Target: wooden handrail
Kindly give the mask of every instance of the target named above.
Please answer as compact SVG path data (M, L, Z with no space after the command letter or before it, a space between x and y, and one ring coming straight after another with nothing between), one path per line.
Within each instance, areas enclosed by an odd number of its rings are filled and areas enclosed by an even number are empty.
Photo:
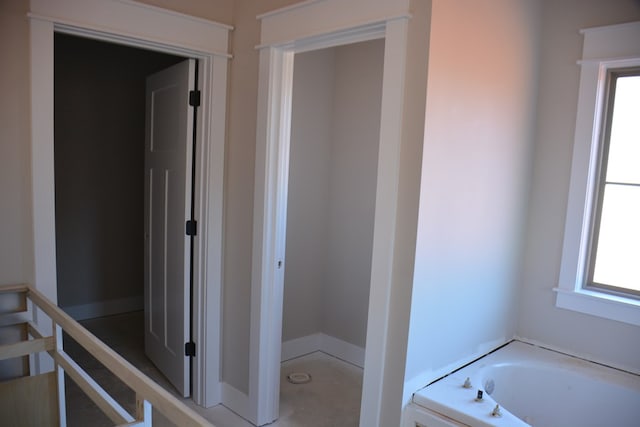
M0 286L0 293L18 293L25 292L30 288L28 285L24 284L12 284L10 285L4 285Z
M80 345L136 393L141 398L147 401L161 413L178 426L192 427L213 427L213 425L145 375L83 327L37 290L28 285L12 285L8 286L0 286L0 293L16 292L25 292L28 298L45 313ZM53 356L59 362L66 358ZM130 420L119 419L128 423Z
M41 338L32 340L19 342L5 345L0 345L0 360L2 360L19 357L26 356L30 354L54 349L55 345L52 337Z

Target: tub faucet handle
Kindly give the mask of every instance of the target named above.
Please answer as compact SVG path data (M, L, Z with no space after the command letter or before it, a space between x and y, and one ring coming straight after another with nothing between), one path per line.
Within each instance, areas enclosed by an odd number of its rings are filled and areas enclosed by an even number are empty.
M472 384L469 377L467 377L464 382L463 387L463 388L468 389L472 388Z
M496 417L501 417L502 415L501 410L498 404L497 404L491 413L491 416Z

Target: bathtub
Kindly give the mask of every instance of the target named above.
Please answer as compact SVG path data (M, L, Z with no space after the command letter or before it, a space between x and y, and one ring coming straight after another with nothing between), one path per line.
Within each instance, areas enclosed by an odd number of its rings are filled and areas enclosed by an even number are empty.
M414 393L409 414L410 422L404 425L419 426L488 426L585 427L640 427L640 376L628 373L518 341L514 341L496 351ZM469 389L463 386L467 377L470 384ZM491 414L499 404L499 414ZM482 391L482 399L477 399L478 390Z

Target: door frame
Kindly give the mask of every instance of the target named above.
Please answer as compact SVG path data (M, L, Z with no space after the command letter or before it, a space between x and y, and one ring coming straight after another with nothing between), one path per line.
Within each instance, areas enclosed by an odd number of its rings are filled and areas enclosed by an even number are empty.
M192 398L197 404L207 407L220 403L220 373L221 304L224 154L228 50L228 35L230 26L127 0L31 0L30 17L31 69L31 164L34 260L34 286L53 301L57 302L56 265L54 167L53 147L54 141L54 81L53 77L54 33L58 32L198 59L202 99L197 114L197 131L196 176L194 198L196 217L200 222L194 248L194 288L192 320L194 340L197 346L197 357L192 360ZM38 370L45 371L53 367L50 359L42 358L36 365ZM36 313L37 320L45 329L51 325L42 313Z
M286 231L286 216L293 65L295 53L381 38L385 40L384 65L370 290L360 426L399 425L404 396L404 377L414 265L425 110L430 6L425 1L369 0L326 0L304 2L261 15L261 32L255 178L250 340L249 418L258 425L268 424L279 416L279 383L284 275Z

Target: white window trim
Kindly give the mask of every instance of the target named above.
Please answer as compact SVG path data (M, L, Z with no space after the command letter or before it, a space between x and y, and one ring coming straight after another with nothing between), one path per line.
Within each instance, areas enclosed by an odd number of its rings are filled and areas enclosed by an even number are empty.
M584 288L586 277L589 247L589 238L594 206L593 199L597 186L599 162L598 156L603 122L602 114L607 80L607 74L610 69L640 66L640 21L624 24L586 29L580 32L584 35L583 58L579 63L581 67L580 84L573 154L561 265L556 299L557 307L640 326L640 300L613 295Z

